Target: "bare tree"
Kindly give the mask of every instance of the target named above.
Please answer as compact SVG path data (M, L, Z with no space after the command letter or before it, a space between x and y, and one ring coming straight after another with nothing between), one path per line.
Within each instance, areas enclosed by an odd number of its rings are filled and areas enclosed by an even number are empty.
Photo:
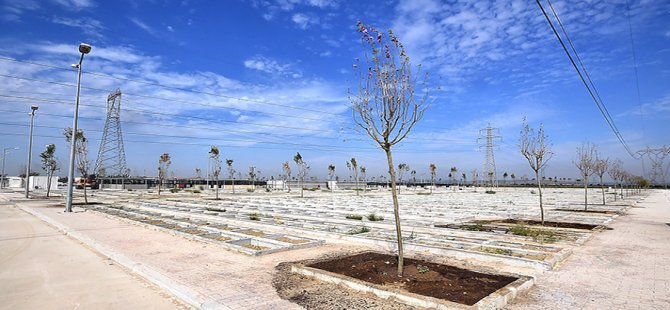
M160 197L161 187L168 174L169 167L171 164L171 158L169 154L170 153L164 153L159 157L158 166L159 181L158 188L158 194Z
M471 171L472 183L474 190L474 192L477 192L477 187L478 175L478 171L479 170L475 169Z
M250 166L249 169L248 175L250 180L252 181L252 187L255 191L255 182L257 178L260 171L257 170L255 166Z
M40 153L40 156L42 164L42 169L47 172L47 192L46 196L49 197L52 178L55 171L59 170L58 162L55 156L56 147L55 144L48 144L44 152Z
M294 157L294 161L296 164L298 168L298 177L300 181L300 190L301 198L305 197L304 196L304 180L307 175L310 168L304 160L299 152L298 151Z
M592 144L587 142L582 145L583 146L577 148L577 158L574 163L579 170L584 183L584 210L587 210L588 202L588 188L589 178L594 172L595 159L597 155L597 150L596 146Z
M231 180L232 189L232 193L235 194L235 187L234 183L235 179L235 173L238 172L234 169L233 165L234 161L233 159L226 159L227 169L228 169L229 177Z
M398 200L397 195L395 170L392 157L392 147L406 137L414 126L422 117L427 107L425 103L425 93L418 101L415 97L415 87L418 82L404 48L394 33L390 30L385 34L358 22L357 26L365 49L365 66L358 66L359 80L358 92L350 97L352 104L354 121L378 144L386 154L390 175L398 249L398 275L402 275L404 258ZM425 78L422 82L425 86Z
M332 182L335 175L335 172L336 168L334 164L329 164L328 168L328 172L329 180L330 181ZM334 188L335 187L331 185L330 188L331 192L333 192Z
M399 184L402 185L403 178L406 172L407 172L411 169L410 168L406 163L400 163L398 166L398 176Z
M197 179L201 179L202 177L202 172L200 168L195 168L196 177Z
M609 165L608 174L615 182L614 190L615 192L615 199L616 201L618 195L616 193L616 184L619 183L621 190L621 197L623 200L623 184L622 184L624 171L623 168L623 163L620 159L616 159Z
M284 174L285 182L288 188L288 191L290 194L291 190L291 189L289 185L288 186L288 182L291 178L291 175L292 173L290 165L288 161L284 161L286 162L282 163L282 168L284 172Z
M88 204L87 195L87 190L86 188L89 180L90 162L88 158L88 141L82 129L78 129L75 135L76 142L75 146L76 162L77 169L84 179L83 187L85 204ZM73 129L69 127L64 130L64 134L67 142L71 142Z
M606 203L605 190L605 186L603 180L604 174L608 171L609 165L609 159L607 158L601 159L598 153L596 153L596 157L594 163L594 174L598 176L599 178L600 183L603 202L602 204L605 205Z
M347 161L346 164L347 167L350 171L355 182L356 186L356 195L359 195L358 175L359 171L358 170L358 164L355 158L352 157L351 160Z
M437 168L436 164L432 163L429 165L429 169L431 176L431 184L430 191L431 195L433 191L433 187L435 187L435 181L437 173Z
M217 146L211 146L209 153L209 157L211 164L211 175L214 179L216 188L215 195L215 199L218 200L219 198L219 177L222 167L222 162L220 156L220 152Z
M535 172L535 178L537 182L539 198L539 203L541 214L541 224L544 225L544 213L542 197L542 192L541 179L539 175L540 170L544 168L553 155L549 145L546 144L547 140L542 123L536 133L527 123L524 117L519 144L520 152L527 160L531 169Z

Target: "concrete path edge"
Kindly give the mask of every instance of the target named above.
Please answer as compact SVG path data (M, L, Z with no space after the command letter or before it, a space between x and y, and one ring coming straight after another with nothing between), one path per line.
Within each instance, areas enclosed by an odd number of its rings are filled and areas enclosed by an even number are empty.
M14 204L18 208L23 211L34 216L62 232L66 235L78 241L134 273L165 290L184 302L198 309L215 309L228 310L230 308L212 299L197 293L188 287L181 284L142 264L134 261L124 255L114 251L108 247L93 240L85 235L73 230L49 217L42 214L28 207Z

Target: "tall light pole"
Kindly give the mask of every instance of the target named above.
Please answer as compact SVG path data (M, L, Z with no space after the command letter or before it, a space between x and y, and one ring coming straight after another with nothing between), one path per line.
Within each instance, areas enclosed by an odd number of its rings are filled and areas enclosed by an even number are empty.
M31 120L30 125L29 142L28 155L26 173L25 195L26 198L29 198L29 186L30 168L31 164L32 146L33 128L35 111L38 109L38 106L33 105L32 107L31 105L31 114L30 112Z
M2 165L2 172L0 180L0 188L4 188L5 172L5 159L7 155L7 151L10 150L17 150L20 148L16 147L12 147L8 148L4 148L3 150Z
M64 212L72 212L73 192L75 156L76 139L77 129L78 113L81 81L82 65L84 55L89 53L91 50L91 46L82 42L79 46L79 51L81 54L78 64L73 64L72 67L78 70L77 86L75 104L73 124L71 138L70 152L68 176L67 194L66 207Z

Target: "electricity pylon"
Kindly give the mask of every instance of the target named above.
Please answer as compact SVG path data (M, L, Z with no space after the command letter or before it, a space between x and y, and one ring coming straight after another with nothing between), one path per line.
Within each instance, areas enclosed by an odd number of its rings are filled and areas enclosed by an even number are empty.
M490 187L497 187L497 179L495 161L494 154L493 152L495 147L494 140L500 140L503 138L499 135L499 129L491 127L489 123L486 128L479 130L480 136L477 140L479 142L485 140L484 144L480 146L480 150L483 146L485 149L485 159L483 172L486 179Z
M667 184L665 181L665 166L664 162L666 157L670 154L670 147L664 146L662 147L653 149L648 147L637 152L642 158L646 155L651 163L651 171L649 177L652 185L664 185L667 189Z
M109 94L107 101L107 116L94 171L99 176L126 176L128 172L126 165L126 161L122 135L120 115L121 113L121 92L119 89Z

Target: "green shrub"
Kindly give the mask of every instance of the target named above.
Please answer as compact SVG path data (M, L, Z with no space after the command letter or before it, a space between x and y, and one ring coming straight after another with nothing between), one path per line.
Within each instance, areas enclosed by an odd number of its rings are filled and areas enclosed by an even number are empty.
M252 220L256 221L260 221L260 215L257 213L253 213L249 215L249 219Z
M170 191L172 193L176 193L180 191L180 189L176 188L171 188Z
M533 229L526 226L522 224L518 224L511 228L509 231L516 235L532 237L536 241L542 243L552 243L557 241L557 237L555 232L549 230L543 229Z
M225 212L226 212L226 209L222 209L217 207L206 207L205 209L208 211Z
M485 193L488 194L496 194L496 191L490 190L486 190Z
M417 265L416 267L418 272L422 274L427 272L430 271L428 267L423 265Z
M383 217L375 214L376 213L372 213L368 215L367 218L370 221L383 221L384 219Z
M193 194L197 194L201 193L201 191L196 189L191 191Z
M479 249L484 252L501 255L512 256L513 254L512 250L500 248L483 247Z
M350 215L346 215L346 218L349 219L358 220L362 220L363 216L359 215L351 214Z
M415 194L419 195L431 195L431 193L429 192L420 192Z
M370 230L368 227L364 226L361 226L353 228L347 232L351 235L359 234L363 233L370 232Z
M459 229L463 230L474 231L488 231L489 229L480 223L476 223L474 224L468 224L460 226Z

